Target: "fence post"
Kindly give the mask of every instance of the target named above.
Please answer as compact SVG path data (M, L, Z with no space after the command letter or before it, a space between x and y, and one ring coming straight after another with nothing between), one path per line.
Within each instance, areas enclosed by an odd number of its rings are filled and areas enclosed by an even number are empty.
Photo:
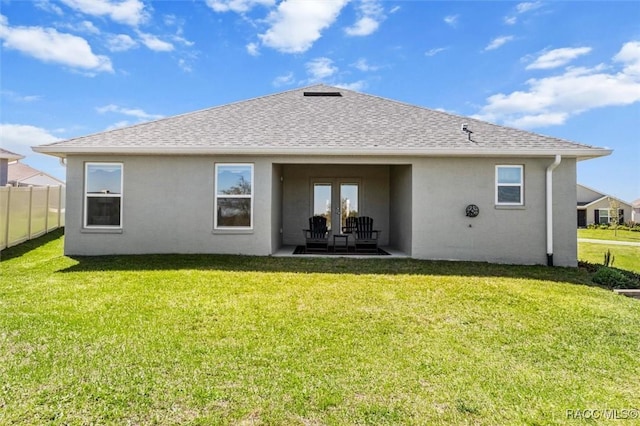
M28 239L29 241L32 237L32 219L33 199L33 185L29 185L29 199L28 218L28 222L27 231Z
M7 184L8 189L7 200L7 207L6 218L5 229L4 229L6 236L6 247L9 247L9 240L10 220L11 202L12 186Z
M46 235L49 231L48 222L49 224L49 216L50 190L51 186L47 185L46 201L45 206L45 233Z

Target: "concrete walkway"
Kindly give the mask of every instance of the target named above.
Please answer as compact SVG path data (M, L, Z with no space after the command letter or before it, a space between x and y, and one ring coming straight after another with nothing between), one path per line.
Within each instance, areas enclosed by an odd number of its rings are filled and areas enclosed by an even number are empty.
M632 242L618 241L604 240L596 239L578 238L578 242L582 242L600 244L612 245L616 245L631 246L640 247L640 242Z

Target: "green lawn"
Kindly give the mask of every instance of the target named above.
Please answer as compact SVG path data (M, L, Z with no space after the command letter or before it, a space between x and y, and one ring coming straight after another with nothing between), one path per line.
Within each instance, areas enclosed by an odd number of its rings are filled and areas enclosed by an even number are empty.
M578 229L578 238L605 240L619 241L634 242L640 243L640 232L636 231L622 230L618 230L614 232L614 230L606 229Z
M640 273L640 247L632 246L615 245L579 242L578 245L578 259L584 261L597 264L603 264L604 260L604 254L609 250L614 258L613 264L610 266Z
M0 274L0 424L112 424L175 425L179 424L308 425L390 424L548 425L598 423L567 419L567 409L621 410L640 407L640 302L588 284L591 277L582 269L500 266L481 263L432 262L403 259L318 259L229 256L151 256L72 258L62 256L62 237L58 233L3 251Z

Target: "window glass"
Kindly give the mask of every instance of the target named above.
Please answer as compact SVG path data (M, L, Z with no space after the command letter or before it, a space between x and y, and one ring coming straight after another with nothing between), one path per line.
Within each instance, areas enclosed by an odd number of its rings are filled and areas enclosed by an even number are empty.
M511 205L524 205L523 189L523 166L517 165L500 165L496 167L496 204Z
M253 164L215 164L215 208L214 229L235 228L252 228L253 184Z
M252 169L251 165L218 165L217 178L217 195L239 195L243 194L250 195L252 192Z
M86 191L93 194L102 193L120 194L122 186L122 165L117 165L87 164L87 186Z
M122 215L122 184L123 168L122 164L116 163L87 163L85 169L85 199L84 222L84 227L121 227Z
M521 171L522 171L521 167L516 167L502 166L498 168L498 184L517 184L521 183Z

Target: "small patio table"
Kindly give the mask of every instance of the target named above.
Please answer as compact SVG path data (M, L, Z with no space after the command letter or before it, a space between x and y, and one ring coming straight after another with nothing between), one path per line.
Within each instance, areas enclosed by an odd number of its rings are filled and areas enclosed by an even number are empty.
M348 244L349 234L334 234L333 237L333 242L334 252L348 252Z

